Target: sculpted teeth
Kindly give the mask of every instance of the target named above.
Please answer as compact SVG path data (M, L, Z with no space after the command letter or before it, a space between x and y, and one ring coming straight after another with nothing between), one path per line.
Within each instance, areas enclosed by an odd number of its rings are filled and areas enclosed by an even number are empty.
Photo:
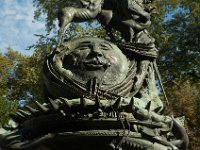
M25 116L30 116L32 114L21 109L19 109L18 112L19 112Z
M39 109L43 112L45 113L49 111L49 109L37 101L34 101L34 102Z
M71 109L72 106L71 105L67 99L61 97L59 98L66 108L67 109Z
M81 98L73 101L74 100L69 100L65 98L59 98L59 100L55 100L49 99L49 103L47 105L43 105L40 103L36 101L35 102L37 109L35 109L29 106L25 106L25 108L29 111L19 110L16 114L12 115L14 119L12 119L18 123L22 122L32 115L35 116L35 114L44 115L46 115L54 113L56 114L58 109L64 118L70 115L71 115L71 117L83 116L87 118L121 118L119 117L124 118L123 112L118 113L117 115L117 111L122 107L133 110L134 108L134 99L133 97L125 107L123 103L121 97L117 98L116 101L108 106L106 107L113 108L108 112L104 112L101 101L97 95L93 102L93 100L89 100L82 96ZM86 110L89 105L94 107L98 109L97 110L96 112L90 114L88 113L84 115L80 115L72 114L70 112L73 107L81 108ZM143 150L145 149L139 144L133 142L135 141L126 141L122 143L122 147L124 145L132 149ZM146 107L150 109L151 103L152 102L149 102ZM8 138L21 138L17 136L15 137L11 137L11 136ZM85 111L80 111L80 113L84 112ZM44 112L42 113L37 113L39 112ZM105 103L106 102L102 103L105 104Z
M21 118L25 118L25 117L22 113L18 112L15 114L21 117Z
M112 106L115 111L117 111L120 107L121 102L121 98L120 96Z
M86 108L87 104L83 96L80 98L80 104L82 108Z
M36 113L40 111L38 110L37 110L27 105L25 107L31 114L35 114Z
M59 109L59 105L53 100L50 98L48 100L50 104L54 111L57 111Z
M95 105L97 108L101 108L102 107L100 101L99 96L97 94L95 97Z
M98 96L96 96L94 100L92 100L88 99L83 96L79 99L69 100L65 98L60 97L60 98L56 100L48 99L48 104L44 105L38 102L39 101L34 101L35 105L37 106L37 110L29 106L25 106L26 111L19 109L17 113L15 114L11 114L11 118L17 123L22 123L32 117L38 117L42 115L55 114L60 114L63 116L72 116L77 117L81 116L85 117L89 116L95 118L124 118L124 116L123 112L128 112L129 108L130 110L130 114L132 109L133 110L134 103L134 99L131 99L129 103L125 106L122 101L121 97L117 98L115 102L104 100L100 100ZM75 114L74 115L73 110L79 111L80 116ZM87 112L88 109L91 112ZM92 105L93 109L91 110Z

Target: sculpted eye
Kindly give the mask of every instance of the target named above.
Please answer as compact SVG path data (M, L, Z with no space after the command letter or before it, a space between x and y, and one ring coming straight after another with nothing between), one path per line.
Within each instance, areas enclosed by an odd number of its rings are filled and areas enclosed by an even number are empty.
M85 41L80 44L82 45L88 45L92 42L88 41Z
M77 48L80 50L87 50L91 48L87 46L86 46L82 46Z
M81 43L77 48L80 50L86 50L91 49L91 45L89 41L88 41Z
M112 49L111 45L110 45L106 43L101 43L100 46L101 49L104 50L111 50Z

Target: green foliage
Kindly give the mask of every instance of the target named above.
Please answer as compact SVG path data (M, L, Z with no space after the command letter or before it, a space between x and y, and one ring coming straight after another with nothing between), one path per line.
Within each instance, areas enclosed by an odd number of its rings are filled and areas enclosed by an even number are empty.
M186 119L188 123L188 125L193 126L200 126L200 115L198 111L198 102L199 104L198 96L200 93L195 84L188 80L184 80L184 81L179 78L179 79L174 80L169 86L168 84L168 88L171 88L167 90L168 92L168 96L170 100L170 107L168 108L172 109L175 116L186 116ZM186 106L188 107L185 107Z
M44 99L43 96L42 86L43 87L41 80L42 82L42 71L43 61L42 63L41 60L42 58L44 62L45 57L41 57L41 52L39 57L37 53L36 53L32 56L25 56L19 53L12 50L13 49L8 49L7 53L4 54L4 55L0 53L0 61L2 66L0 68L0 75L1 73L0 84L1 88L0 89L0 96L4 97L5 99L12 100L27 100L27 101L35 99L40 100Z
M42 69L44 61L46 56L50 51L51 49L50 42L47 43L46 38L44 41L44 38L40 38L40 41L34 46L35 50L34 54L31 56L26 56L19 53L9 48L5 54L0 53L0 109L0 125L2 125L8 121L10 113L14 113L19 105L19 100L26 100L27 102L33 100L44 101L43 88ZM52 40L51 43L53 43Z
M200 138L199 132L200 130L200 121L199 123L200 115L200 74L199 76L200 66L199 64L200 60L200 22L200 1L196 0L195 1L185 0L178 0L168 1L155 1L157 8L159 8L159 14L154 18L153 29L154 29L153 34L156 39L157 43L156 43L160 51L159 61L159 65L160 71L164 80L165 85L168 97L170 101L170 106L167 108L176 115L185 115L188 123L188 131L190 139L190 149L194 150L198 150L200 146L199 144ZM158 6L162 6L161 8Z
M16 74L14 73L17 68L19 62L25 61L24 60L25 58L20 54L16 52L9 48L7 53L4 55L0 53L0 60L1 64L0 71L1 76L0 79L0 84L1 88L0 93L2 95L6 95L7 98L11 96L12 94L11 89L15 88L14 87L13 83L14 83L13 79L16 78ZM15 99L14 97L13 99Z
M192 72L196 72L200 70L200 67L198 63L200 60L199 45L200 47L200 28L199 19L200 21L199 11L200 1L191 1L187 0L183 1L178 0L174 1L163 1L162 3L165 9L161 9L161 16L154 20L154 28L156 32L155 37L160 50L159 64L162 70L162 74L165 78L165 80L171 80L182 74L186 75ZM160 6L161 2L157 2L156 6ZM163 21L159 23L161 17Z
M173 80L170 84L168 82L167 91L168 97L170 101L170 105L167 110L171 113L176 116L185 116L187 125L187 129L190 140L190 142L189 149L194 150L199 150L200 145L199 141L200 141L199 133L200 129L200 115L199 111L200 105L199 107L200 99L200 92L198 86L190 80L190 76L186 78L185 76L183 77L177 78Z
M0 53L0 89L0 126L4 124L8 121L10 113L15 112L16 108L17 108L18 104L16 101L12 101L15 99L7 99L10 95L10 93L12 86L10 83L10 79L14 76L12 76L13 66L15 66L16 60L16 59L20 59L20 55L17 53L14 54L12 50L10 48L8 52L6 55L4 55Z
M18 102L16 101L10 101L1 96L0 97L0 127L8 122L9 118L10 118L9 115L16 112L18 106Z

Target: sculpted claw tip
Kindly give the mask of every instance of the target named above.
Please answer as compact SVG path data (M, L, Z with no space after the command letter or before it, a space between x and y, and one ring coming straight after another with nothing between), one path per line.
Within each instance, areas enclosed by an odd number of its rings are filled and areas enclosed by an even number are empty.
M21 118L25 118L25 116L21 113L19 112L20 111L16 112L16 115L20 116Z
M11 135L13 136L8 136L4 139L9 140L17 140L22 137L20 136L22 135Z
M50 104L53 109L53 110L57 111L59 109L59 105L53 100L50 98L48 98L48 100Z
M21 109L19 109L18 112L19 112L26 117L32 115L30 113Z
M66 108L67 109L71 109L72 106L71 105L67 99L60 97L61 102L63 102L63 103Z
M49 111L49 109L37 101L34 101L34 102L39 109L43 112L44 112L44 113Z
M121 101L121 97L119 97L113 105L114 106L112 106L115 111L119 109L120 107Z
M83 95L80 99L80 104L82 108L86 108L87 104L85 99Z
M130 102L129 105L131 111L134 111L135 110L134 101L134 97L132 97Z
M96 95L95 100L95 104L99 109L101 107L100 100L98 95Z
M151 101L149 101L146 106L145 109L147 109L149 112L151 108Z
M24 107L32 114L34 114L38 112L39 111L27 105Z

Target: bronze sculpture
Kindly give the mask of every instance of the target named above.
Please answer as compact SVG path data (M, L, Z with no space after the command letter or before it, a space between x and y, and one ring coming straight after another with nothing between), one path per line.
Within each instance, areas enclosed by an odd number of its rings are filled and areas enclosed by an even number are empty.
M14 123L4 128L6 133L0 134L0 145L3 149L54 150L63 150L65 149L76 150L80 149L95 150L132 150L186 150L188 146L188 137L183 125L182 118L175 118L163 114L163 104L159 97L155 82L155 68L154 64L158 52L154 45L153 39L146 30L150 22L150 11L141 4L149 1L144 2L127 0L122 1L118 0L81 0L84 8L66 8L63 17L67 14L72 16L69 18L61 18L60 38L57 47L47 58L44 65L44 72L45 94L47 98L45 104L41 104L35 100L36 109L26 105L26 111L19 109L17 113L11 116ZM90 37L77 38L66 41L63 41L64 28L69 22L74 21L74 17L80 21L95 18L97 17L109 33L112 27L121 32L126 42L119 42L115 43L114 37L110 34L112 42L98 38ZM130 13L125 20L114 6L119 3L129 9ZM115 23L122 25L122 30L115 26ZM110 18L106 18L106 14L111 14ZM142 25L145 28L138 28ZM128 13L126 8L124 13ZM124 27L129 25L129 29ZM99 142L98 146L95 142Z
M79 22L86 21L92 19L97 19L105 28L108 34L112 39L113 40L115 39L113 35L112 34L111 29L113 28L119 31L127 42L140 42L141 37L140 36L144 34L142 42L146 42L145 44L153 43L152 39L148 37L150 35L146 35L147 33L143 30L149 27L151 23L150 18L152 10L152 8L148 7L143 8L143 4L149 3L152 1L140 0L85 0L81 0L82 8L67 7L61 10L59 14L58 13L59 27L60 25L59 35L58 48L61 44L66 30L66 26L68 26L70 22Z

